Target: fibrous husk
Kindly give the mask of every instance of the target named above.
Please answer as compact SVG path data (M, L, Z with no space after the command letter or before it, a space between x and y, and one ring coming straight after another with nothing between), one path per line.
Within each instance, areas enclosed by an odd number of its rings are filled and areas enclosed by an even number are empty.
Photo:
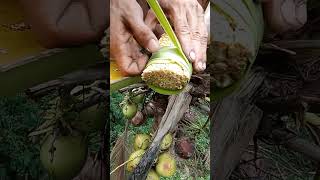
M189 159L194 154L195 148L194 144L190 139L186 137L183 137L179 139L175 144L175 151L179 156L180 157L184 159Z
M143 124L146 120L146 118L144 114L140 111L137 111L136 115L131 119L131 124L134 126L139 126Z

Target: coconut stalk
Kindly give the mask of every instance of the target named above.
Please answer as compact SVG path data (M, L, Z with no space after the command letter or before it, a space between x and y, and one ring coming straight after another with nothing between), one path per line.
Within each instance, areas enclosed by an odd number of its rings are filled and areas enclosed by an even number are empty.
M211 98L215 100L225 96L231 93L239 87L241 81L248 73L255 60L257 54L263 37L264 27L264 23L261 4L252 0L216 0L210 3L211 12L210 15L211 16L210 35L211 40L209 49L208 50L208 56L209 70L211 74Z

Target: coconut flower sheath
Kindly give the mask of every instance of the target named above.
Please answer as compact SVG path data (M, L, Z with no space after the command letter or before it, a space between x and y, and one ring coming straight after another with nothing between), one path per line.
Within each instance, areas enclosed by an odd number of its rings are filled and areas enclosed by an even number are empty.
M192 64L185 57L181 52L173 43L167 34L163 34L159 40L160 45L161 47L159 51L153 53L141 75L141 78L137 77L124 77L119 71L116 63L113 61L110 62L110 81L111 85L110 89L112 93L113 92L131 84L138 83L142 80L146 82L147 85L155 91L161 94L169 95L176 94L183 90L186 86L190 80L192 73Z
M181 53L178 48L176 48L171 40L167 34L163 34L159 40L160 45L161 49L152 55L143 72L141 76L144 81L154 90L159 93L164 94L174 94L180 91L187 85L190 80L192 73L192 66L190 62L186 59L184 57Z

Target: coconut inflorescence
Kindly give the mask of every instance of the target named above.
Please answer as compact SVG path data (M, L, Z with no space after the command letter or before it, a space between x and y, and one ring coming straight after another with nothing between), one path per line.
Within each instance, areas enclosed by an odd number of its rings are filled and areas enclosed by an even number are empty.
M154 53L147 64L142 74L142 78L152 89L161 94L174 94L181 91L187 84L190 80L192 73L192 65L188 60L184 59L184 55L180 52L178 48L175 47L167 34L163 34L159 40L161 48L158 52Z

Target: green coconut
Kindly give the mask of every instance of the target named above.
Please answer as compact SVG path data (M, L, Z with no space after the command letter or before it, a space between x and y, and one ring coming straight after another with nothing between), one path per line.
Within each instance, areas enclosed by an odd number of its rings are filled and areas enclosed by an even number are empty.
M133 96L131 99L134 103L138 104L143 102L144 96L144 94L138 94L140 95Z
M127 164L127 171L132 172L134 172L132 171L136 168L140 161L142 157L145 152L145 150L140 150L142 149L135 151L129 156L129 162Z
M134 149L137 150L141 149L144 150L148 148L149 147L151 138L150 135L146 134L138 134L135 136L134 143Z
M157 162L156 167L156 171L160 176L165 177L170 177L174 175L176 171L176 162L174 158L168 153L164 153L159 156L158 164Z
M40 154L40 159L44 167L52 178L58 180L69 180L76 176L81 170L86 161L87 155L87 143L84 137L80 136L59 136L54 140L53 136L49 135L45 140L41 147Z
M138 110L138 108L137 104L128 102L124 104L122 108L122 112L125 118L129 119L133 118L136 114Z
M151 169L148 173L146 180L160 180L160 178L158 174L157 174L155 170Z
M161 150L166 150L171 146L173 139L172 135L170 134L172 133L169 133L165 135L161 142L160 147Z

